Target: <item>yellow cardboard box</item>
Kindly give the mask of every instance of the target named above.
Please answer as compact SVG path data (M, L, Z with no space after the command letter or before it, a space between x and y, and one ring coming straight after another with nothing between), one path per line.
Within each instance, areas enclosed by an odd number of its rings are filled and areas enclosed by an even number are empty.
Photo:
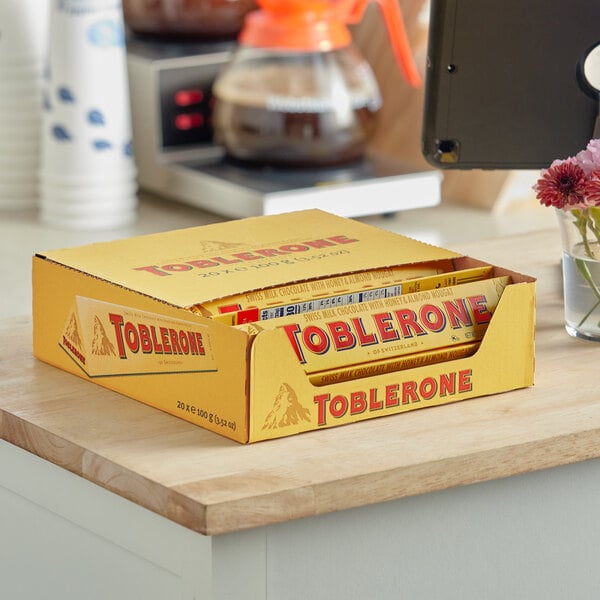
M315 210L253 218L43 253L33 257L33 313L34 355L43 361L240 442L254 442L529 386L534 380L535 279L494 265L493 276L509 278L475 354L436 364L412 363L421 366L329 384L314 385L282 328L264 330L231 326L193 312L193 306L220 298L286 284L385 267L451 260L456 270L480 266L487 263L354 221ZM426 291L411 295L410 301L422 306L434 292ZM311 316L317 325L322 317L330 322L333 311Z

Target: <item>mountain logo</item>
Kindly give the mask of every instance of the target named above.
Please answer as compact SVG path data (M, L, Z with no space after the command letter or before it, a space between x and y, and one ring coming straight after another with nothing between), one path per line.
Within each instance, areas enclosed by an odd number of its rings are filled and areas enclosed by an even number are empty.
M255 322L252 323L246 324L246 330L248 334L252 336L256 336L259 332L266 330L261 326Z
M280 387L274 401L272 409L267 416L263 425L262 429L274 429L298 424L300 421L311 422L311 418L310 410L303 406L300 402L296 393L289 384L283 383Z
M99 356L116 355L116 351L114 346L107 336L106 331L99 317L95 314L93 322L93 336L91 344L91 353Z
M247 244L236 242L230 242L214 240L206 240L198 243L198 249L197 256L208 256L226 250L233 250L246 248Z
M65 328L64 335L75 347L80 348L82 347L83 343L80 335L76 317L75 312L71 312L69 319Z

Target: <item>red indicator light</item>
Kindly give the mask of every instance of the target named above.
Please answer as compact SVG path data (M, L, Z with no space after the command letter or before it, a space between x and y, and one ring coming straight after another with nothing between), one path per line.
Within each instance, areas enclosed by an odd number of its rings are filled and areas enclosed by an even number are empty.
M200 113L189 113L185 114L181 114L176 116L175 121L175 127L179 130L185 131L196 128L201 127L204 123L204 116Z
M201 103L204 97L204 92L200 89L185 89L177 91L174 95L174 101L177 106L182 107L187 107L195 105Z

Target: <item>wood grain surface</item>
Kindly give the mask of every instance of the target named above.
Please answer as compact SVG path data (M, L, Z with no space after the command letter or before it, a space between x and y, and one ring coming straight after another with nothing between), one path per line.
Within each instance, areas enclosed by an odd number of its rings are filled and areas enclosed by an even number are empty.
M538 277L536 384L531 388L373 420L252 445L238 444L33 359L29 317L0 323L0 437L186 527L204 534L218 534L504 477L600 456L600 409L597 367L600 345L569 338L563 327L558 235L556 230L487 241L454 249Z

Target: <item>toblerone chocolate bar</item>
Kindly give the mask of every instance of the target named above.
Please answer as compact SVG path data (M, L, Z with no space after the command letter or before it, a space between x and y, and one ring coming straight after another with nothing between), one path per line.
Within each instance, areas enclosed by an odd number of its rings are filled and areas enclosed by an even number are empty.
M442 362L446 362L470 356L474 354L480 346L480 341L463 343L455 347L447 347L375 361L359 365L355 365L314 373L309 376L311 383L318 386L329 385L350 380L384 374L402 370L415 368Z
M278 328L283 330L296 357L306 372L318 381L324 371L353 367L387 359L396 359L434 350L447 349L482 339L504 289L510 282L510 277L502 276L459 285L422 291L391 298L308 313L238 326L249 333Z
M454 269L452 261L448 259L443 260L349 273L342 275L303 281L234 295L196 305L192 310L206 317L215 317L219 315L233 314L250 309L270 309L293 303L334 296L350 291L365 291L394 285L404 280L448 272Z
M223 323L234 325L276 318L397 296L422 290L448 286L489 277L492 271L491 267L487 266L448 272L449 261L444 261L433 267L399 267L394 269L355 273L323 280L318 280L270 289L226 299L227 305L220 302L210 304L208 309L214 313L214 305L223 313L212 316ZM199 309L206 311L206 304Z

